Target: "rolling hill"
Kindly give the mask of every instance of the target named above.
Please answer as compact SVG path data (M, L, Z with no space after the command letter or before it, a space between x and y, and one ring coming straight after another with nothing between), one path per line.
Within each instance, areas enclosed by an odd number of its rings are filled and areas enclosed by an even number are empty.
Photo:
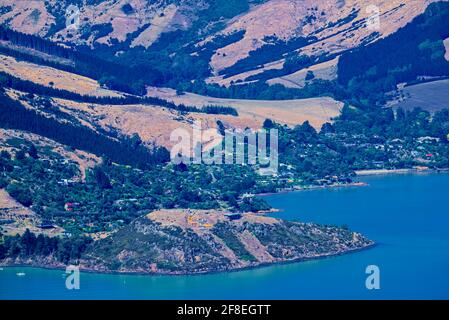
M422 83L404 87L400 90L397 98L390 102L390 105L396 108L402 108L405 110L412 110L415 108L422 108L431 112L434 112L445 109L449 107L449 80L441 80Z
M446 170L449 165L449 111L445 109L447 80L417 85L417 81L449 77L449 2L432 0L41 0L26 1L0 0L0 226L7 236L0 235L0 265L27 264L61 267L73 262L88 271L187 274L234 270L261 265L337 255L370 247L374 242L346 228L284 221L263 216L272 209L258 194L306 189L358 185L352 179L358 170ZM261 149L257 154L259 163L250 163L251 157L232 164L172 163L169 150L176 143L170 134L176 129L192 130L194 122L201 121L202 129L210 129L207 141L193 139L188 152L203 144L203 160L211 145L222 144L225 129L276 129L277 142L269 141L270 164L277 168L262 176ZM389 108L385 94L403 87L400 104L409 110ZM235 137L235 148L251 149L253 143ZM46 221L55 227L51 233L40 230ZM228 156L229 150L212 150L221 159ZM52 237L36 237L25 229ZM23 236L8 237L18 232Z
M270 118L280 123L293 126L309 121L318 131L325 122L331 122L333 118L337 116L343 104L329 97L283 101L268 101L233 99L221 99L197 95L188 93L178 96L175 90L164 88L149 88L149 96L171 101L178 105L194 106L200 109L211 105L220 106L231 106L238 111L238 116L212 114L193 112L181 112L146 103L122 104L109 103L105 104L76 101L65 98L52 97L47 104L53 107L41 107L42 101L47 100L36 94L34 98L26 97L26 93L16 90L9 91L9 96L30 108L36 110L49 117L56 117L61 121L77 122L94 130L103 130L112 136L117 133L129 137L138 134L145 144L171 147L170 133L177 128L189 129L193 121L201 121L205 129L217 129L217 121L223 123L225 127L243 130L248 127L254 129L260 129L266 118ZM8 56L0 55L0 71L45 87L63 90L72 93L86 96L107 97L125 97L122 93L106 89L93 79L58 69L33 63L17 60Z
M331 59L345 51L383 38L395 32L424 11L433 0L389 0L368 1L364 0L314 0L231 0L197 1L187 0L151 1L137 0L55 1L22 1L0 0L0 22L12 29L28 34L37 35L66 46L90 48L108 57L121 57L125 61L134 58L151 60L161 52L181 56L181 52L197 61L198 65L209 68L203 75L208 78L208 82L227 86L236 82L243 82L271 70L282 70L283 75L294 73L312 65ZM294 70L285 70L285 63L294 60ZM295 61L303 56L311 58L306 63ZM79 11L67 11L70 5L79 7ZM269 75L262 78L266 80L278 77ZM149 56L141 52L152 52ZM74 19L68 19L71 13Z

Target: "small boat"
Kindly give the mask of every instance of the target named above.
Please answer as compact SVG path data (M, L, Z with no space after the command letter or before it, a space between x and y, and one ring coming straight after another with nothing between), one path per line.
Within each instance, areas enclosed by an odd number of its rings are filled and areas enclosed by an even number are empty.
M23 272L19 272L15 274L20 277L21 277L26 275L27 274Z
M0 271L3 271L4 269L0 267Z

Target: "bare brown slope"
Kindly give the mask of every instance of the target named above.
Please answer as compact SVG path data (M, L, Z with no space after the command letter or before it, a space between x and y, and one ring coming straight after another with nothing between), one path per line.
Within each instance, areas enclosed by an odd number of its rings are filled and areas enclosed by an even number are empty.
M291 126L301 124L305 121L309 121L318 131L325 122L331 122L334 117L338 116L344 104L329 97L289 100L252 100L215 98L189 93L181 95L177 95L175 91L170 89L150 88L149 95L159 97L180 104L193 105L199 107L203 107L209 105L233 106L239 113L239 119L248 121L248 126L252 127L250 124L255 122L261 126L264 120L269 118L277 122Z
M90 1L79 4L79 28L66 28L67 9L74 2L65 0L38 0L28 1L0 0L0 7L6 8L0 16L0 23L5 24L13 29L24 33L45 36L51 29L52 24L59 23L60 30L50 36L53 41L62 41L71 43L91 45L95 42L110 45L112 39L122 42L126 40L128 35L136 33L135 38L131 46L141 45L147 47L157 40L161 33L188 28L194 17L194 12L199 8L205 7L203 1L180 1L176 4L161 0L150 1L144 0L118 0ZM110 23L111 29L107 34L99 36L97 31L90 31L93 26L103 26ZM129 5L133 8L132 12L126 12L122 9L124 5Z
M302 49L298 54L316 55L340 52L363 44L371 36L378 33L378 37L384 37L398 30L424 11L429 4L439 0L268 0L259 5L252 6L248 12L230 19L221 19L226 28L215 34L209 34L205 29L198 33L198 39L193 39L193 43L204 44L219 34L227 35L241 30L245 31L243 39L218 49L212 57L210 63L215 74L224 69L247 57L251 51L258 49L267 43L267 37L280 40L288 40L293 38L315 36L319 41ZM66 9L71 2L64 0L42 0L26 1L0 0L0 22L16 30L26 33L49 37L54 41L90 45L96 43L112 45L112 40L122 42L129 40L130 47L139 46L148 47L165 32L188 29L208 5L207 1L182 0L178 1L108 0L89 2L80 5L80 13L79 28L67 28L65 21ZM379 9L379 28L367 26L367 19L375 15ZM219 83L228 81L213 76L210 81ZM48 34L55 22L58 26L57 32ZM283 59L276 61L271 61L277 68L283 64ZM125 12L122 7L127 4L132 7L132 12ZM231 80L244 79L249 74L243 74Z
M239 112L239 117L227 115L216 115L200 113L193 113L181 114L173 110L149 105L98 105L90 103L79 103L62 99L53 99L53 104L61 111L65 112L78 119L80 123L95 130L96 126L100 126L104 130L117 130L122 134L130 136L137 132L143 141L171 148L170 136L171 132L178 128L190 129L194 121L201 121L204 129L216 129L218 119L228 128L245 129L245 128L260 129L265 119L270 118L280 123L292 126L308 121L318 130L322 125L338 115L343 104L330 98L321 98L281 101L265 101L211 98L192 94L177 96L175 90L149 88L150 95L160 97L176 103L201 107L208 105L234 106ZM53 87L84 95L109 96L121 96L119 92L104 89L99 86L98 82L92 79L56 69L22 61L18 61L8 56L0 55L0 71L6 72L22 79L31 81L42 85L49 86L51 81ZM10 96L18 100L22 93L10 91ZM22 103L31 108L32 106L26 103L26 99L21 99Z
M298 53L308 55L335 54L358 46L364 43L368 37L376 33L381 37L390 35L405 25L418 15L424 12L428 5L436 0L333 0L273 0L256 7L248 13L238 17L229 22L227 28L220 34L229 34L241 30L246 31L243 39L217 50L211 61L211 65L216 75L220 71L235 64L240 60L248 57L250 52L256 50L267 43L266 38L273 37L285 41L293 38L313 36L317 37L318 41L301 49ZM227 85L232 80L244 79L246 75L240 77L236 76L229 80L218 77L210 79L214 82ZM379 27L367 23L370 17L374 17L377 7L379 11ZM347 18L353 13L357 13L354 19Z
M123 95L115 91L109 90L101 87L98 82L92 79L72 73L45 66L43 66L23 61L18 61L14 58L0 54L0 71L8 73L21 79L31 81L41 85L58 89L70 91L81 95L85 95L103 97L119 97Z
M96 242L86 253L80 264L83 269L103 272L169 274L193 274L234 270L274 263L304 260L342 254L371 247L374 243L358 233L339 228L286 221L244 213L240 220L229 221L225 216L226 212L210 210L187 210L160 210L135 220L129 225L107 238Z

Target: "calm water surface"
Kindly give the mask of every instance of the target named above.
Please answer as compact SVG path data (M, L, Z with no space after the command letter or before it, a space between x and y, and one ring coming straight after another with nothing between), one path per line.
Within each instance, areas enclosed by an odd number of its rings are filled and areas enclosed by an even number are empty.
M266 197L269 203L284 210L274 215L279 218L336 225L345 225L364 234L378 243L375 248L342 256L306 262L273 266L237 272L195 276L125 276L81 273L81 290L66 290L63 271L28 268L3 268L0 272L0 299L180 299L399 299L449 299L449 174L403 175L363 178L371 186L328 190L318 190L281 194ZM381 272L381 290L370 291L365 288L365 268L369 265L378 265ZM25 272L26 276L18 277L16 272Z

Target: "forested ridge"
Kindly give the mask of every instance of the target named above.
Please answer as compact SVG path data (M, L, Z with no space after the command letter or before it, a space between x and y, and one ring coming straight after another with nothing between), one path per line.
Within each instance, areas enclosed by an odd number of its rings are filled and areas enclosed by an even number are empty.
M142 81L136 81L139 74L147 74L147 85L155 85L158 83L150 81L149 77L155 73L152 69L139 70L135 70L100 58L94 54L86 54L69 48L65 48L48 40L39 37L18 32L1 26L0 29L0 40L8 41L10 43L32 49L61 58L67 59L73 63L73 66L63 64L37 57L33 55L15 51L10 49L2 49L3 51L23 59L28 60L46 65L99 80L103 83L107 82L111 89L137 95L143 95L146 93L145 86Z
M342 55L338 65L338 82L348 90L357 100L365 100L367 104L385 103L385 93L396 89L396 84L415 81L419 76L449 76L449 62L445 58L445 48L442 40L449 38L449 3L445 2L432 3L423 14L417 17L410 23L388 37L377 41L369 45L360 47Z
M238 116L238 112L234 108L227 106L210 105L202 108L191 106L186 106L182 104L177 105L169 101L154 97L143 97L128 95L121 97L104 96L100 97L88 95L82 95L74 92L41 85L30 81L21 79L4 72L0 72L0 88L9 88L33 94L70 100L79 102L100 104L105 105L125 105L134 104L151 105L163 107L181 112L191 112L213 114L221 114Z
M123 138L121 141L114 140L96 132L84 126L58 122L57 120L46 117L37 113L33 110L26 109L20 102L11 99L4 92L0 92L0 127L5 128L17 129L31 132L48 138L69 146L73 148L83 150L101 156L106 156L116 163L127 164L139 167L145 167L169 161L169 152L164 148L159 147L151 151L145 147L140 145L137 146Z
M95 167L85 168L83 180L78 165L28 139L5 139L4 144L9 150L0 152L0 187L21 205L35 213L40 219L65 229L71 238L36 236L28 230L22 235L0 237L0 260L50 257L61 263L77 262L93 243L90 237L102 233L117 232L116 236L99 243L97 257L104 258L111 270L121 267L109 250L119 253L125 248L144 251L138 245L143 243L148 253L158 245L166 251L173 247L173 243L161 236L159 227L145 221L150 234L140 235L129 228L153 210L164 209L221 210L234 213L259 212L269 210L270 206L255 194L351 184L357 170L392 169L447 170L449 166L449 109L433 113L418 108L408 111L385 108L385 93L395 89L400 82L414 82L422 76L449 77L449 63L444 58L443 39L449 38L449 3L435 3L411 23L387 38L343 54L339 62L338 81L313 80L302 89L291 89L258 81L227 88L205 83L211 71L206 63L215 49L244 36L241 32L215 38L200 51L198 60L190 55L197 49L187 45L178 55L170 55L180 42L190 43L194 33L179 31L166 33L147 50L139 47L116 57L111 56L109 47L100 45L93 51L89 48L65 48L46 40L0 27L0 40L50 55L52 59L0 45L0 52L21 59L75 73L95 79L104 87L124 92L123 97L101 97L87 96L26 81L5 73L0 73L0 128L30 132L62 144L70 151L83 150L103 158ZM145 97L147 85L173 87L180 93L187 91L215 97L250 99L290 99L330 96L345 103L340 115L317 131L308 121L291 127L266 119L262 126L266 129L279 129L279 173L275 176L262 176L257 173L258 166L222 165L176 165L169 162L169 151L163 147L148 148L137 138L109 134L105 131L90 129L79 122L59 121L30 109L8 96L7 90L12 89L28 93L26 97L43 96L34 103L42 103L52 97L87 103L106 105L145 104L177 110L181 116L185 112L200 112L238 116L235 108L211 105L200 108L176 104L157 98ZM280 47L265 46L223 72L230 75L282 56L294 47L306 45L311 39L296 38L290 42L277 43ZM255 259L226 224L217 224L212 231L242 260L253 263ZM214 0L208 11L209 15L231 17L247 10L249 2ZM168 228L167 235L189 249L188 257L194 259L193 251L201 252L207 249L199 239L175 228ZM293 72L329 57L304 58L288 55L284 69L249 79L259 80L277 73ZM288 245L289 233L246 225L265 244ZM139 256L134 262L148 269L148 261ZM165 261L162 265L168 270L176 270L177 266ZM208 24L201 19L193 29L197 31ZM105 24L97 27L99 34L111 25ZM226 130L223 122L217 121L220 132ZM71 116L54 113L59 120Z
M203 47L194 48L191 44L199 29L207 21L201 19L188 31L177 31L164 33L153 45L146 49L139 47L129 49L119 56L114 55L112 49L104 45L97 45L94 50L83 47L72 49L63 47L44 39L0 27L0 38L13 44L36 50L71 61L73 65L49 61L41 57L0 46L0 50L16 57L47 65L90 77L112 89L136 95L144 95L146 86L166 86L182 91L188 91L216 97L252 99L289 99L328 95L340 100L344 99L365 106L385 103L384 93L393 90L398 83L414 81L420 76L449 76L449 64L444 58L444 47L442 41L449 37L449 3L440 2L431 4L424 13L404 27L388 37L360 47L342 54L338 69L338 81L314 81L303 89L290 89L279 85L269 86L264 82L271 72L287 73L333 57L312 57L287 55L284 69L280 71L269 71L257 78L246 80L257 80L253 83L234 85L229 88L208 84L204 81L210 74L210 68L207 62L214 48L242 38L242 33L237 32L226 36L217 36ZM271 60L272 56L288 51L295 47L303 45L314 39L297 38L287 42L271 43L275 40L267 39L268 44L260 49L252 52L250 58L241 60L224 72L232 74L247 66ZM248 3L230 10L228 3L222 7L212 7L203 12L204 16L215 17L217 11L232 16L237 12L246 12ZM114 43L114 48L129 45L128 40L123 43ZM355 16L351 15L345 18L350 21ZM192 57L192 53L198 51L198 56Z
M263 80L252 83L235 85L228 88L214 84L208 84L203 80L211 74L207 59L212 53L213 48L219 44L223 44L241 37L241 33L215 38L199 51L199 57L190 56L199 48L186 47L171 58L171 53L176 45L171 37L172 33L164 33L158 41L145 51L140 48L134 48L120 56L106 60L111 54L106 47L100 47L93 50L85 48L65 48L45 39L8 29L1 26L0 31L0 39L22 47L32 49L67 60L70 64L59 62L55 59L49 60L23 50L19 51L8 47L0 46L0 52L14 57L18 59L40 64L92 78L110 89L141 97L146 94L146 86L166 86L176 89L180 92L188 91L204 95L221 98L255 99L266 100L278 100L297 99L328 95L340 99L348 98L348 94L343 88L330 81L318 81L308 85L303 89L296 89L286 88L280 85L268 85ZM286 67L296 71L301 66L309 66L314 60L301 56L287 58ZM109 98L101 99L51 91L51 94L62 94L76 100L106 102ZM175 108L173 104L150 98L141 98L143 102L147 102L168 107ZM180 105L176 109L188 111L201 112L201 110L193 107ZM231 110L227 106L228 111L223 109L215 113L226 114L236 114L235 110ZM137 99L128 96L124 99L115 101L119 103L126 103ZM296 40L284 45L287 47L305 40ZM177 32L173 32L175 41L184 41L179 38ZM20 81L16 79L13 83L21 86ZM164 43L162 51L156 48ZM194 36L183 34L187 38ZM39 87L40 91L48 91ZM268 49L268 54L273 52Z

